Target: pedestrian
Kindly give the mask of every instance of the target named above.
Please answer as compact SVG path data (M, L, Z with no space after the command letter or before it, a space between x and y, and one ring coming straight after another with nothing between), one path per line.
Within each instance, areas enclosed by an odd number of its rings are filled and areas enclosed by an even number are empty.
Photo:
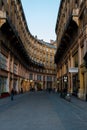
M15 99L14 98L14 89L12 87L11 94L11 100Z
M37 86L35 84L35 91L37 91Z
M51 88L48 88L49 93L51 93Z
M21 86L21 92L23 95L23 88Z

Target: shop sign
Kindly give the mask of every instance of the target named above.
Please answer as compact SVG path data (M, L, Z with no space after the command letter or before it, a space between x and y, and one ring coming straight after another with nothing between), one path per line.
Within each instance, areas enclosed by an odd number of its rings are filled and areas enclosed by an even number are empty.
M74 68L69 68L69 72L72 73L78 73L78 68L76 67L72 67Z

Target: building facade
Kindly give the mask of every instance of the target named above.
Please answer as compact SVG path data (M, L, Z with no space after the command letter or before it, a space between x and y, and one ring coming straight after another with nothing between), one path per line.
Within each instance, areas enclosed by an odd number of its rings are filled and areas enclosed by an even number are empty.
M87 58L87 1L83 0L61 0L60 6L57 19L56 26L57 43L57 50L55 54L55 62L57 65L57 78L58 86L60 91L64 90L66 87L67 91L78 97L82 99L87 100L87 70L86 66Z
M53 87L56 81L56 74L54 62L54 56L56 48L56 47L38 39L31 34L28 28L25 16L22 5L20 0L0 0L0 96L6 95L8 92L8 95L13 87L15 91L15 93L19 93L21 89L22 88L24 92L27 91L29 91L31 87L33 87L32 88L36 86L42 89L46 89L48 87Z

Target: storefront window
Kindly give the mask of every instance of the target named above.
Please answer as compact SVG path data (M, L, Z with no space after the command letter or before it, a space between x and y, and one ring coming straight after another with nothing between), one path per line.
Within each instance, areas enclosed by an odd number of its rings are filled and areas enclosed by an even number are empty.
M74 74L72 78L73 84L73 95L77 96L79 88L78 83L78 74Z
M7 79L8 78L2 77L0 77L0 94L4 92L6 92Z
M1 53L0 54L0 68L7 70L7 57Z

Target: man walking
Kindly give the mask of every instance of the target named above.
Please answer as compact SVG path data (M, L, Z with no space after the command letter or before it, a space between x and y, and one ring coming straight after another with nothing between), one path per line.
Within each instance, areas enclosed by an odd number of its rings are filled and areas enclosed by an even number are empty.
M12 87L11 94L11 100L15 99L13 98L14 96L14 89Z

